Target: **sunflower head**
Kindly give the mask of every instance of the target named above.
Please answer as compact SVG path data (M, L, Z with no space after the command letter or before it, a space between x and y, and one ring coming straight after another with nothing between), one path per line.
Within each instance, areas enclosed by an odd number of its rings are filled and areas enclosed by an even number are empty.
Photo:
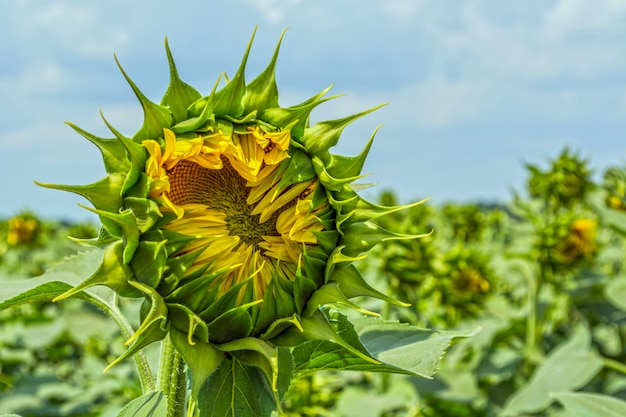
M623 168L615 167L610 167L604 174L603 188L605 189L606 193L605 202L607 206L613 209L621 211L626 211L626 172Z
M8 224L7 243L9 246L30 245L34 244L36 242L40 228L40 221L33 215L29 213L24 213L14 217L9 220Z
M542 170L537 166L529 164L527 165L530 175L528 182L528 187L531 197L539 198L551 205L554 210L560 207L568 208L578 203L584 202L586 198L593 189L594 185L591 179L591 171L588 166L588 162L566 148L562 152L557 159L551 161L551 167L547 170Z
M597 220L580 216L574 213L570 213L556 218L545 226L538 237L537 246L540 255L555 271L566 272L583 264L593 261L598 251L596 236L597 228Z
M572 264L578 261L592 259L597 252L596 237L597 221L587 218L577 218L572 221L570 225L567 233L556 245L554 249L555 259L561 263Z
M368 313L350 300L354 296L371 296L398 303L367 285L352 262L365 256L372 247L385 240L415 238L382 229L373 220L405 207L381 206L365 201L350 186L359 177L373 139L373 134L361 153L352 157L330 153L346 125L375 109L343 118L309 125L310 112L324 101L329 88L293 107L279 107L275 71L279 46L266 69L250 82L245 81L245 67L250 45L236 74L222 85L219 78L210 94L204 96L180 79L166 40L166 49L171 75L170 84L159 105L149 100L119 66L138 99L145 113L143 127L130 138L120 133L103 118L114 137L101 139L73 125L69 125L100 149L108 176L87 186L45 185L52 188L75 192L87 198L102 222L102 230L97 240L85 242L103 249L102 264L91 277L58 298L68 297L93 285L106 285L125 297L143 297L142 324L129 341L129 349L114 364L154 341L170 337L201 383L207 364L197 365L197 358L211 356L219 363L225 351L234 356L245 353L246 363L256 363L275 380L275 346L292 345L308 339L321 339L343 344L319 308L330 303L344 304ZM250 360L250 352L257 352L258 360Z

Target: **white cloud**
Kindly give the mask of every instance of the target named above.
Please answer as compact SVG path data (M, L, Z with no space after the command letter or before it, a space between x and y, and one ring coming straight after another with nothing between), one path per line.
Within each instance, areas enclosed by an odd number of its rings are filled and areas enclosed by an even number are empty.
M35 62L22 74L18 76L19 81L13 88L17 87L21 90L20 93L29 93L40 92L48 93L62 90L71 79L68 73L56 62L49 61L47 62Z
M424 3L416 0L386 0L378 3L381 8L383 13L388 16L394 21L401 24L411 23L416 17L418 13L422 10Z
M447 61L457 58L462 62L460 72L470 78L484 73L492 77L512 77L511 82L517 79L541 80L564 76L587 77L599 75L616 67L626 67L626 62L621 57L624 51L624 43L615 34L620 31L626 8L610 1L589 2L565 0L557 2L553 9L543 2L534 11L533 18L519 19L512 22L494 17L476 3L467 3L458 10L460 19L459 27L445 27L435 24L426 25L426 33L442 46L437 51L435 57L443 61L444 66ZM602 43L597 41L598 36L605 38Z
M20 38L35 47L48 51L47 45L53 44L66 50L78 53L85 57L110 58L112 50L121 51L130 44L130 35L128 29L114 20L108 23L103 17L103 12L99 3L66 1L57 1L49 3L22 1L16 4L12 11L14 15L13 21L12 36Z
M300 4L303 0L248 0L247 2L258 10L264 17L267 22L274 24L282 22L289 12Z
M546 29L565 35L584 33L594 35L600 35L610 29L613 34L616 29L623 28L624 17L626 16L626 2L619 0L603 0L591 2L584 0L558 0L555 4L553 8L549 9L546 15L544 24Z
M461 124L484 112L485 101L490 91L489 85L491 81L481 80L466 81L462 80L452 80L436 75L422 82L407 86L390 99L394 106L400 114L399 118L409 121L420 127L436 129Z

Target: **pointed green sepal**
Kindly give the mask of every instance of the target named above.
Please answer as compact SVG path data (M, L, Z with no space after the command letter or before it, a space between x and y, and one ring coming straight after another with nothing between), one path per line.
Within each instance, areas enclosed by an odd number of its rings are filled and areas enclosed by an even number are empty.
M156 289L162 280L167 261L166 242L156 242L140 241L130 264L137 281Z
M168 107L174 119L174 123L178 123L188 118L187 109L192 103L201 98L201 94L194 88L180 79L168 42L167 36L164 41L170 72L170 80L169 85L161 101L161 106Z
M266 109L279 107L278 98L278 90L275 77L275 68L281 44L286 30L284 30L281 35L272 58L269 64L262 73L261 73L252 81L246 87L246 92L243 98L243 103L244 109L243 114L248 114L254 111L262 111Z
M333 87L331 86L321 92L296 106L285 108L271 108L261 111L258 116L259 119L280 128L293 124L291 131L292 138L302 144L304 144L303 139L304 131L309 120L309 116L313 109L324 102L337 97L337 95L322 99L322 97Z
M335 282L331 282L322 286L310 297L302 317L309 317L322 306L326 305L339 304L349 307L364 314L380 317L380 314L367 310L348 300L339 287L339 284Z
M158 220L160 220L163 216L157 203L147 198L127 197L124 200L124 205L126 209L131 211L134 215L137 227L140 232L144 233L154 226Z
M418 201L411 204L395 206L381 206L370 202L359 197L346 202L335 202L338 208L337 225L340 229L355 223L361 223L376 219L396 212L415 207L429 200L427 199Z
M368 362L375 364L381 363L363 351L349 344L344 340L339 335L330 323L325 315L321 310L317 310L310 317L301 319L302 332L298 333L298 329L290 328L273 340L278 346L296 346L304 342L311 340L329 341L334 343L360 358Z
M214 107L213 112L216 117L227 115L238 117L244 115L244 110L243 99L246 89L244 74L247 61L252 44L256 31L256 26L245 52L241 63L238 70L233 79L228 82L225 87L215 94Z
M138 132L132 137L133 141L138 142L148 139L155 139L162 136L163 128L169 128L172 124L172 116L168 108L152 102L144 95L124 70L116 56L114 56L116 62L124 77L134 92L142 107L144 114L144 121L142 126Z
M272 341L275 337L279 336L282 332L289 328L294 327L301 333L304 332L300 322L300 316L297 314L292 315L292 316L275 320L270 326L266 332L260 336L261 339L266 340Z
M358 179L366 177L368 175L360 175L351 177L343 178L336 178L331 175L327 170L327 169L323 161L317 157L313 157L311 160L315 171L321 184L326 188L331 191L336 191Z
M47 184L34 181L38 185L47 188L71 192L80 195L90 201L95 208L103 211L117 213L122 204L120 193L126 176L119 174L110 174L95 183L84 185ZM115 236L121 237L121 230L118 225L107 218L101 217L101 222L108 232Z
M179 302L184 304L195 312L201 312L211 306L217 295L217 285L214 284L219 278L222 272L203 274L201 270L198 276L185 276L185 278L180 280L176 287L166 298L167 303L175 303ZM172 261L168 261L169 271L174 272L170 263ZM210 321L201 313L199 313L203 320ZM177 278L183 278L182 274Z
M295 307L293 294L285 289L281 282L284 278L275 275L268 285L265 291L263 302L260 306L260 310L255 322L252 334L255 335L265 332L276 318L286 317L294 313Z
M305 152L297 150L291 156L288 160L286 168L279 184L279 189L281 190L290 185L297 183L311 180L315 178L316 176L310 157Z
M115 139L107 139L98 137L82 129L70 122L65 122L68 126L98 147L102 155L105 171L109 174L126 174L130 166L129 162L126 157L126 152L122 143Z
M133 272L127 265L122 262L123 252L123 242L119 240L105 248L103 252L103 258L102 262L98 268L91 276L81 283L68 291L60 295L53 300L55 302L69 297L79 292L96 285L104 285L112 289L122 296L127 297L136 298L141 296L141 292L133 286L129 284L129 280L133 278Z
M176 328L183 332L186 332L187 340L187 344L193 345L197 342L209 343L209 331L205 322L189 308L181 304L176 304L168 303L168 318Z
M102 112L100 112L101 118L125 149L127 153L130 163L124 183L119 195L124 195L139 179L141 173L143 173L147 158L147 153L145 148L141 145L124 136L112 126L104 116Z
M354 121L376 110L385 105L383 104L367 110L344 118L335 120L320 122L309 128L305 129L303 138L304 144L311 155L317 156L328 164L329 149L336 145L345 127Z
M203 104L203 106L199 115L182 120L171 128L173 132L178 134L195 131L206 130L207 125L215 125L216 121L213 111L213 104L216 91L221 79L221 75L215 83L210 95L193 103L194 107Z
M82 246L99 248L103 250L106 246L110 244L119 239L119 237L112 236L105 227L101 227L98 235L96 238L86 239L81 239L70 236L68 236L68 239Z
M339 178L354 177L360 175L366 159L369 152L375 136L380 127L379 125L371 136L363 150L357 155L353 157L334 154L330 154L330 160L326 168L328 172L332 177Z
M430 235L430 233L416 235L402 234L395 233L385 229L372 222L355 223L350 225L342 229L343 235L340 239L340 244L345 245L345 249L344 253L348 256L357 256L368 251L381 242L392 240L407 240L425 237Z
M348 298L363 296L375 298L385 301L392 304L404 307L408 307L411 305L395 299L384 294L371 287L363 278L359 271L353 264L335 268L329 278L329 282L335 282L339 284L339 288L344 295Z
M251 307L259 305L263 300L257 300L234 308L225 312L208 324L210 338L213 343L224 343L236 339L247 337L251 334L253 325L251 317L248 311Z
M123 260L124 264L129 264L133 257L133 255L139 244L139 239L140 233L137 227L136 220L131 210L126 210L119 213L110 212L102 210L93 209L79 204L79 206L96 214L101 218L104 218L114 222L121 228L124 242Z
M346 246L344 245L338 245L329 256L328 261L326 265L325 276L328 277L332 274L333 271L336 266L341 266L360 260L367 258L367 253L358 256L354 256L348 255L344 253Z
M159 294L152 288L144 284L132 280L128 282L144 295L150 304L150 309L144 318L140 326L137 330L124 344L129 347L121 356L117 358L105 368L104 373L117 364L149 345L165 338L169 329L169 324L167 320L167 307Z

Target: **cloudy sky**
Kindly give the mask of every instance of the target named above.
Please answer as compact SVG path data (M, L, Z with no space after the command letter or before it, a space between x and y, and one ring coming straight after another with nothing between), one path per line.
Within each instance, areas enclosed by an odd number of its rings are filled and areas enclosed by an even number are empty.
M281 106L294 105L334 83L332 93L345 95L318 108L312 115L313 121L338 118L386 102L390 104L353 124L345 132L337 153L353 154L359 151L377 125L382 124L364 171L372 174L366 181L380 184L373 192L391 187L405 201L431 196L435 204L447 201L508 200L511 189L521 189L525 177L524 162L542 163L557 155L567 144L590 161L596 172L626 161L626 4L621 0L442 1L438 0L189 0L176 3L158 0L50 1L24 0L0 4L3 24L0 28L0 121L0 166L3 190L0 200L0 217L31 209L41 216L89 219L92 215L75 204L85 202L79 196L35 187L33 180L52 183L89 184L105 175L97 149L62 123L68 120L93 133L110 137L99 115L99 110L122 132L131 136L143 123L140 108L112 59L115 52L125 69L149 98L158 103L168 83L168 70L163 47L164 37L168 38L182 78L207 95L220 72L234 73L255 25L259 26L249 61L247 79L251 79L266 66L282 30L288 28L277 67Z

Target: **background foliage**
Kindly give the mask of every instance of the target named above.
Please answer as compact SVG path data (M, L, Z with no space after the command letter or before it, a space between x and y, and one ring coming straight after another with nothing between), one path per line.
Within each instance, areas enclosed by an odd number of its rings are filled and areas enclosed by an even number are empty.
M376 248L359 266L370 283L412 306L407 308L366 300L366 308L379 312L386 318L426 328L482 331L472 337L459 339L452 345L433 380L396 375L325 371L314 373L302 372L287 391L285 409L289 417L336 416L346 417L437 416L619 416L626 415L626 264L624 259L626 226L626 167L612 167L593 175L586 160L567 149L544 165L527 164L527 186L515 192L509 204L424 204L383 218L381 225L413 235L433 228L433 235L419 240L395 241ZM61 302L24 305L0 312L0 413L15 413L25 416L116 416L124 405L142 393L131 361L123 362L103 375L105 366L125 349L118 328L99 311L79 299ZM79 249L66 236L85 238L97 235L96 226L44 220L26 212L0 222L0 276L4 279L26 279L40 275L48 267ZM380 193L381 204L400 204L392 190ZM138 307L130 303L121 306L130 311ZM375 350L374 341L366 346ZM303 349L298 355L311 354Z

